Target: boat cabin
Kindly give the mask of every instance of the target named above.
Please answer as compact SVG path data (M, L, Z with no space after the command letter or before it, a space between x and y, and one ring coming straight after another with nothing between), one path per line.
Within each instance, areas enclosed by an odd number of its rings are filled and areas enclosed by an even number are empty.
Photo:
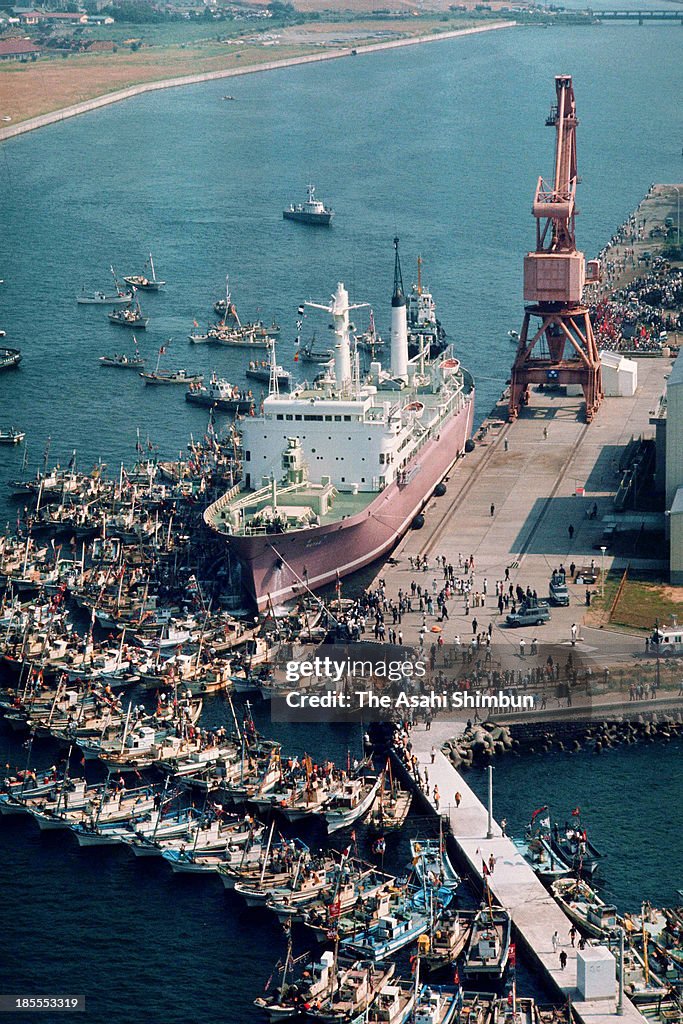
M605 931L611 931L617 928L617 912L616 907L612 906L589 905L586 912L587 921Z
M372 1024L390 1024L395 1021L399 1020L399 1013L401 1006L401 990L397 985L389 984L384 986L370 1008L369 1015L367 1019Z
M127 737L125 746L128 751L135 751L139 752L151 750L155 742L156 733L154 729L146 726L142 726Z
M478 935L471 959L487 964L491 961L498 961L500 954L500 945L498 933L495 929L487 929Z

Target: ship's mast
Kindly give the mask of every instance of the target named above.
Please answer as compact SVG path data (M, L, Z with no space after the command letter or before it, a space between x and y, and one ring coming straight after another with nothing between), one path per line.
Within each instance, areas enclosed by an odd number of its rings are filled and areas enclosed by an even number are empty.
M349 304L348 293L343 283L339 282L330 305L324 305L308 301L304 305L324 311L333 317L333 329L335 336L334 371L337 388L341 391L347 391L352 383L351 364L349 311L366 307L369 303Z
M279 396L279 386L275 350L275 342L273 339L269 345L270 351L270 369L269 392L270 396Z

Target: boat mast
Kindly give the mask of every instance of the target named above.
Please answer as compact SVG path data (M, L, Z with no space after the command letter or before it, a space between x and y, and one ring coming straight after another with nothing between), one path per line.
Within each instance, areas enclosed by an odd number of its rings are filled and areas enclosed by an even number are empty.
M275 820L273 820L271 824L263 865L259 882L259 887L262 888L264 881L273 836L275 825Z
M149 258L149 262L151 270L151 282L156 284L156 278L154 265L153 260L152 254L150 251Z
M275 341L274 339L269 343L270 353L270 366L269 389L269 396L279 396L279 386L275 350Z

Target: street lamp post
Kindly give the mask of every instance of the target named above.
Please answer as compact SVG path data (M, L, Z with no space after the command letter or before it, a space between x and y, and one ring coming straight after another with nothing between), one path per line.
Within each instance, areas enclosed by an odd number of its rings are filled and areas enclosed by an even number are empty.
M601 596L604 600L604 561L606 549L606 545L602 545L600 549L601 551Z

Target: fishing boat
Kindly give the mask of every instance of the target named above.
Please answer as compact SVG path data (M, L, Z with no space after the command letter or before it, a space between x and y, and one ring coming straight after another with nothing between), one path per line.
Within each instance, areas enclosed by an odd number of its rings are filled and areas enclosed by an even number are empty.
M315 187L311 183L307 187L307 199L302 203L292 204L283 211L283 218L310 225L329 226L334 215L333 210L325 205L321 200L315 198Z
M197 382L191 384L185 395L186 401L193 404L226 412L237 413L250 413L254 407L254 398L251 391L244 391L237 386L222 378L218 379L214 373L209 382L204 386L201 379Z
M133 340L135 349L133 355L129 355L124 353L115 353L111 356L105 355L100 357L99 361L102 366L123 369L133 369L140 370L145 367L146 362L145 358L141 357L139 352L137 340L133 335Z
M115 353L110 356L106 355L99 357L99 361L102 366L123 369L130 369L139 370L145 366L146 360L138 355L136 356L128 356L127 354Z
M6 370L18 367L22 357L20 350L12 348L0 347L0 371Z
M606 905L588 884L583 879L565 878L556 880L551 887L552 894L567 915L582 932L592 937L600 938L617 928L617 913L615 907Z
M408 344L409 358L422 358L434 360L447 348L446 332L436 314L436 309L432 293L423 286L421 275L423 258L417 257L417 282L412 284L411 289L407 296Z
M271 381L273 372L269 362L262 360L259 362L251 360L244 376L267 384ZM277 380L278 387L289 388L292 380L292 375L290 371L286 370L281 365L276 365L273 370Z
M552 826L551 841L553 849L563 857L565 861L571 865L573 871L583 877L591 877L598 871L599 863L603 856L588 838L585 828L581 826L578 814L573 812L573 816L577 818L577 825L567 824L562 827L556 823Z
M382 986L366 1013L363 1024L405 1024L413 1019L412 1014L415 1003L415 986L412 981L392 980Z
M463 1002L462 990L458 987L437 987L425 985L420 988L416 1001L411 1024L453 1024L460 1019L460 1012ZM469 1017L463 1019L469 1022Z
M445 844L443 838L437 839L410 839L411 860L416 874L421 883L425 882L430 885L439 885L451 890L457 889L461 880L451 863L445 850Z
M256 324L249 324L231 328L219 325L209 329L208 334L210 342L229 348L243 348L255 350L268 349L273 343L274 339L270 336L265 328Z
M473 923L464 963L464 970L468 977L485 977L491 979L502 979L508 962L511 934L511 919L509 913L501 907L496 906L489 902L476 913Z
M159 368L162 356L167 353L167 346L163 344L158 351L157 361L154 371L148 372L141 372L140 375L146 385L153 386L178 385L201 385L204 379L203 374L188 374L184 368L166 372L160 372Z
M364 776L359 778L345 780L341 788L334 791L330 799L325 805L322 812L327 825L327 830L329 834L351 825L366 814L372 806L375 800L382 781L381 777Z
M0 444L9 445L16 445L21 443L25 438L25 432L18 430L13 427L6 429L0 429Z
M318 961L311 962L307 954L299 958L292 958L291 929L288 929L288 947L284 963L279 972L278 984L274 992L257 997L254 1001L254 1006L261 1010L271 1023L282 1021L303 1020L306 1016L306 1007L314 1004L319 997L329 994L334 985L335 955L330 951L323 952Z
M333 357L333 352L331 348L316 348L316 335L314 332L309 341L300 346L296 353L295 358L299 358L303 361L321 365L329 363Z
M369 353L372 358L376 352L382 352L385 347L385 342L378 333L376 329L373 310L371 308L370 312L368 329L363 333L355 335L355 344L357 349Z
M187 337L191 344L206 344L211 340L206 332L202 333L197 324Z
M554 850L552 844L548 838L541 835L537 835L526 838L513 840L514 845L533 869L540 879L549 882L572 875L573 868L565 861L563 857Z
M113 324L119 326L136 329L146 329L149 319L142 314L138 300L134 298L128 305L120 309L110 311L108 314L109 321Z
M459 912L446 909L441 920L427 931L418 937L418 952L421 964L427 975L436 973L455 964L470 941L474 916L472 912L463 911Z
M157 279L152 254L150 253L145 265L145 269L149 271L149 277L145 274L124 277L124 281L129 285L137 289L149 291L159 291L167 282Z
M383 834L401 829L409 813L412 801L412 792L403 790L393 777L390 760L388 758L382 777L382 783L378 792L378 797L367 819L368 828L374 832Z
M330 994L318 997L312 1005L307 1008L307 1019L325 1024L361 1024L366 1018L366 1013L380 991L393 977L395 970L395 963L369 963L361 961L341 970L338 983Z
M378 961L397 952L416 939L428 929L432 915L428 910L417 910L410 899L405 898L400 906L396 907L390 916L385 917L361 930L354 936L343 939L340 945L345 952L374 961Z
M134 299L134 294L132 290L126 291L120 286L117 276L112 265L110 269L114 280L115 292L107 292L103 290L97 290L87 293L84 286L81 293L76 300L78 304L93 304L97 305L104 304L114 305L119 304L128 304Z

